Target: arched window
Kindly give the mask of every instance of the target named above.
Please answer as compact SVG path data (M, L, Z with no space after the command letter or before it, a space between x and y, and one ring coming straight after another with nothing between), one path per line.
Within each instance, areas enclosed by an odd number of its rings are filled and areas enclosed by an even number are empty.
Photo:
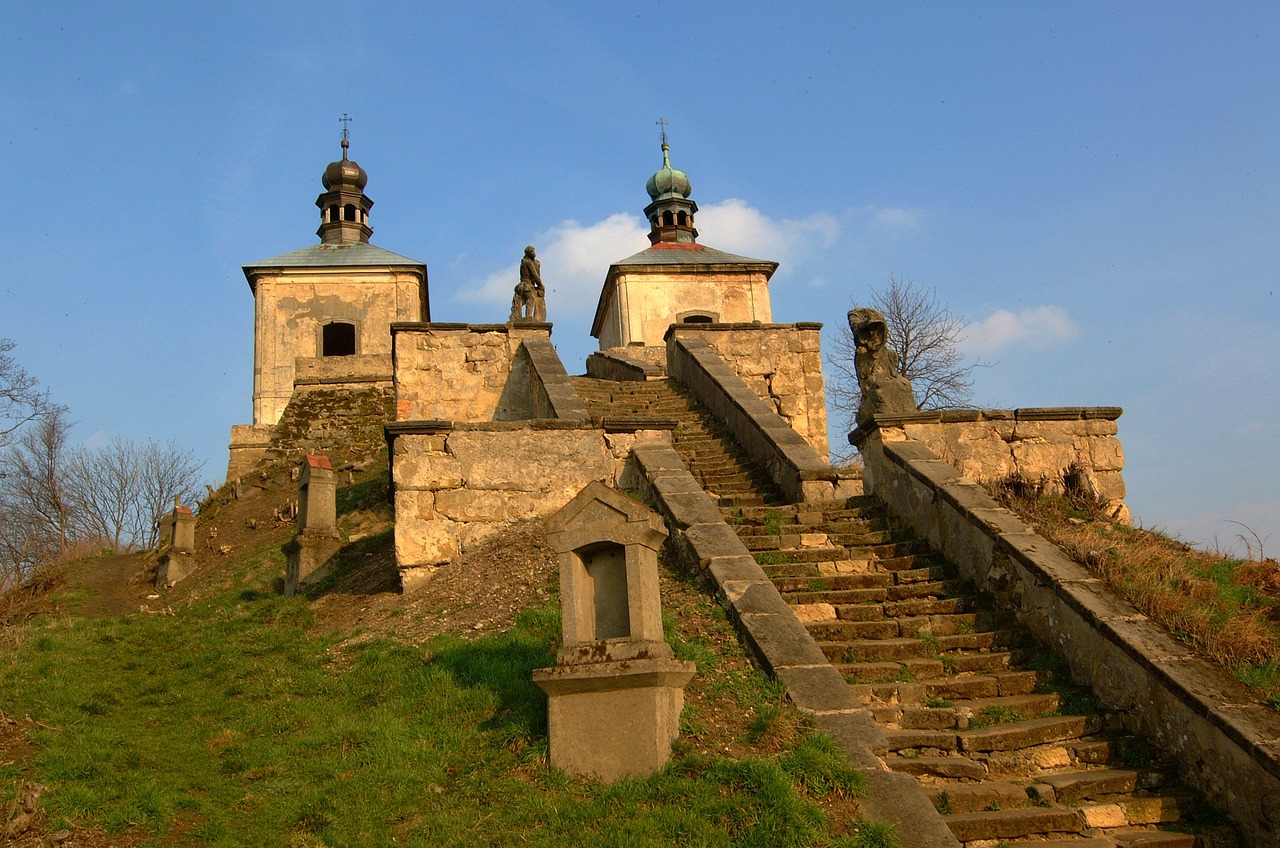
M353 222L357 221L356 208L353 204L348 204L344 206L344 220L347 221Z
M333 322L322 327L321 352L322 357L341 356L348 356L356 354L356 328L354 324L339 322Z
M685 226L688 222L688 217L686 212L680 211L677 216L677 223L681 226Z
M695 314L693 315L689 315L684 317L682 322L691 324L694 323L712 323L713 319L712 316Z
M672 211L667 211L662 214L663 226L669 226L673 225L674 221L674 217Z
M329 207L329 222L337 222L340 220L339 207L336 203Z

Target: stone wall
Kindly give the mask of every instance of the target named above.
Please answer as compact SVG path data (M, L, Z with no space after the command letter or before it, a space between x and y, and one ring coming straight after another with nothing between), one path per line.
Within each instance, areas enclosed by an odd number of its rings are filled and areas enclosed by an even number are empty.
M300 385L326 385L383 383L389 387L393 379L393 367L391 353L344 356L316 357L299 357L295 359L295 388Z
M848 496L854 492L840 488L857 482L841 479L826 460L783 419L778 415L773 406L756 395L704 339L673 334L668 337L668 364L670 377L686 386L702 405L727 425L734 438L754 462L766 471L779 486L788 500L794 502L813 502Z
M878 415L872 424L855 431L849 438L855 445L874 430L884 442L917 441L971 480L984 484L1016 476L1050 494L1063 494L1067 479L1106 503L1108 514L1127 523L1130 515L1123 501L1126 492L1122 474L1124 459L1116 421L1123 411L1116 407L1063 407L1004 410L955 410L924 412L900 416Z
M265 457L270 445L272 435L275 429L273 425L253 425L244 424L232 426L229 448L229 459L226 480L235 480L245 475Z
M774 324L674 324L668 331L668 337L698 338L707 342L733 371L762 399L771 404L776 412L811 445L825 462L828 456L827 420L820 337L821 323Z
M1002 605L1014 611L1040 641L1065 658L1077 683L1090 686L1102 705L1120 714L1129 731L1147 738L1183 765L1183 777L1230 817L1255 846L1280 844L1280 714L1260 704L1240 682L1199 658L1083 568L993 500L986 491L916 440L887 441L874 432L866 434L861 445L868 488L979 587L991 591Z
M396 418L400 420L449 420L467 422L523 420L534 417L529 357L518 356L523 340L550 340L551 324L529 322L521 324L392 324L392 331L397 395Z
M386 384L358 384L299 386L275 426L237 425L233 427L227 479L233 480L244 476L260 462L298 463L305 454L325 454L332 457L336 467L346 468L352 463L365 464L382 450L384 443L383 426L392 419L394 407L393 390Z
M588 356L586 364L587 375L595 378L616 381L644 381L665 376L666 370L666 347L647 348L639 345L629 348L617 348L595 352ZM661 356L660 361L655 361L654 351Z
M612 433L577 422L537 421L455 424L445 421L396 422L386 428L391 445L395 507L395 555L406 589L426 579L439 566L488 539L512 522L548 516L563 506L593 479L614 487L625 486L625 462L633 443L670 441L670 432L651 431Z

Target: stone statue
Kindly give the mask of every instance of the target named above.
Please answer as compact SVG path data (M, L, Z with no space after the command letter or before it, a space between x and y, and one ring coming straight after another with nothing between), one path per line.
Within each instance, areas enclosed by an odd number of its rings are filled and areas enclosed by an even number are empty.
M884 316L876 310L868 308L858 308L848 311L848 319L855 341L855 370L861 392L861 400L855 419L856 425L861 426L868 422L877 414L908 414L917 410L912 388L909 380L898 372L898 354L887 347L887 326Z
M530 244L525 249L520 265L520 275L519 282L515 288L509 320L513 322L523 320L546 322L545 290L540 274L540 261L536 259L536 249Z

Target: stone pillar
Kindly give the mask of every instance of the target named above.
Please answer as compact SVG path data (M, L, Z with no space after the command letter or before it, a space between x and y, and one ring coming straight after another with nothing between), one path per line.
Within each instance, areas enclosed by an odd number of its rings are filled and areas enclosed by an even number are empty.
M286 569L284 595L291 598L300 590L317 583L329 575L335 565L334 556L343 545L337 529L336 510L336 477L328 457L324 455L306 455L300 466L297 523L297 535L282 547L286 557Z
M598 482L592 482L548 520L548 538L560 561L563 644L554 667L534 670L533 681L547 693L551 764L568 772L610 781L623 777L651 775L665 764L678 731L684 688L695 672L694 663L677 660L663 637L656 556L667 534L659 516L645 506Z
M336 534L336 477L328 456L322 455L307 455L301 464L299 478L299 495L297 521L299 532L306 532Z
M175 502L174 509L158 518L158 555L156 578L156 588L170 588L189 574L194 558L196 517L189 508Z

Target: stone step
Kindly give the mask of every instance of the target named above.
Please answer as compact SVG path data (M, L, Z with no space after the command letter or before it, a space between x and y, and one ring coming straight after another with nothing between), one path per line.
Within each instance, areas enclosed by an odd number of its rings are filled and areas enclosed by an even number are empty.
M933 677L943 672L943 665L940 660L929 658L919 658L907 659L899 662L889 661L843 662L843 643L819 644L837 669L850 683L860 684L901 680L913 680L923 677ZM841 652L834 656L828 650L828 646L840 646Z
M826 592L836 593L853 589L879 588L885 590L896 583L894 574L881 572L851 572L832 574L824 574L820 564L809 563L801 564L766 564L762 566L781 594L804 592L817 595Z
M1020 838L1036 835L1067 834L1080 834L1085 826L1080 812L1070 809L1030 807L1006 810L986 811L948 815L944 816L944 820L957 839L963 843L981 840L994 840Z
M867 697L866 704L879 723L904 728L923 728L964 730L983 723L988 710L1000 710L1002 714L1018 719L999 726L1007 727L1056 710L1059 700L1056 694L1018 696L1001 696L986 699L960 700L930 705L927 699L917 696L901 700L880 701ZM970 752L991 753L988 749L964 748ZM863 697L863 693L855 688L855 697ZM1031 745L1015 745L1010 749L1020 749ZM920 686L909 682L905 687Z
M1142 829L1144 830L1129 830L1113 831L1108 834L1117 848L1197 848L1202 844L1194 834L1170 831ZM1232 838L1231 841L1213 842L1207 844L1227 846L1237 844Z
M1001 697L1017 697L1031 694L1037 682L1035 672L1014 671L1001 673L924 679L908 684L891 683L866 685L862 687L855 687L855 695L867 702L917 704L927 699L937 699L961 702L982 702Z
M957 742L956 735L952 732L914 729L883 730L887 744L888 750L892 752L927 749L931 750L955 752L957 748Z
M938 810L945 815L952 815L1026 806L1032 802L1025 787L1016 784L991 781L975 784L935 784L924 787L926 795Z
M1073 803L1082 800L1093 800L1112 795L1128 794L1141 790L1149 790L1159 788L1165 780L1160 771L1113 768L1101 769L1041 775L1038 782L1052 792L1042 790L1042 797L1048 796L1048 800L1061 804Z
M825 532L821 530L799 530L794 532L788 528L784 528L780 534L768 534L761 532L746 532L741 526L734 529L745 546L750 550L781 550L815 548L840 548L849 549L893 544L892 535L887 531L867 531L860 533L837 534Z
M963 731L959 735L962 749L967 752L989 752L1021 749L1069 739L1076 739L1097 731L1101 722L1097 716L1063 716L1030 719Z
M981 763L961 756L937 757L928 757L924 756L903 758L889 755L884 762L892 771L920 777L943 778L957 780L983 780L986 776L986 769Z
M1167 794L1139 794L1119 797L1112 801L1082 806L1080 809L1088 826L1100 829L1168 824L1178 822L1203 805L1198 798L1187 793Z

